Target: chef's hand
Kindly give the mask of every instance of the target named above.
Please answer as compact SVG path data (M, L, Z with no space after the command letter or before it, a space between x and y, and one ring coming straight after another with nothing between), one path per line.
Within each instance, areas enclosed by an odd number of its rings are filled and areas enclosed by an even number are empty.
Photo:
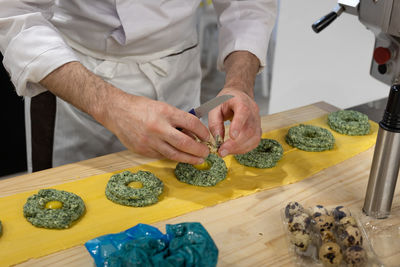
M152 100L145 97L137 96L126 93L103 80L88 70L78 62L71 62L65 64L52 72L39 82L40 84L59 97L90 115L105 127L115 134L128 149L143 155L156 158L165 157L176 161L199 165L209 153L208 147L204 144L196 142L191 136L184 133L191 132L200 139L205 141L209 139L209 131L198 118L186 112L162 102ZM177 127L182 128L183 132L178 130Z
M225 132L224 121L232 119L229 129L229 139L222 144L218 151L221 157L223 157L229 154L243 154L255 148L259 144L261 136L261 123L258 106L252 98L242 91L234 88L224 88L219 95L227 94L235 96L234 97L220 105L209 113L209 127L210 131L214 137L218 135L224 138Z
M115 100L115 105L109 109L109 117L104 125L113 132L126 147L131 150L140 154L155 158L160 158L165 157L176 161L194 164L200 164L209 153L207 145L197 142L190 136L182 131L193 133L202 140L208 140L210 136L207 128L198 118L187 112L178 109L168 104L143 97L127 94L121 98ZM178 130L177 128L183 129L183 131Z
M229 131L229 139L224 142L217 152L223 157L229 154L243 154L255 148L259 143L262 134L261 125L261 121L259 113L259 109L254 99L254 95L253 91L255 78L259 68L259 59L249 52L245 51L237 51L232 53L225 59L224 64L226 71L225 86L218 95L229 94L234 96L234 97L220 105L209 113L209 127L211 134L215 137L219 135L224 138L225 134L224 121L231 120Z

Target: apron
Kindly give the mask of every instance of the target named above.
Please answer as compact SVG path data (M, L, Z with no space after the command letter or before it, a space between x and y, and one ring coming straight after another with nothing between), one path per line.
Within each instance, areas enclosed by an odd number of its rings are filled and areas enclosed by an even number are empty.
M92 72L116 87L128 93L143 96L170 104L182 110L187 110L200 105L200 93L201 73L199 48L193 40L197 40L197 36L186 41L185 49L179 51L173 50L163 51L150 55L121 57L104 54L97 51L91 51L65 37L68 44L73 48L81 63ZM121 151L126 149L116 136L87 114L79 110L56 96L56 110L54 126L54 136L52 154L52 167L66 164ZM26 113L27 139L28 171L32 172L32 153L30 132L31 126L29 113L30 107L30 98L26 98ZM29 86L41 86L36 83Z

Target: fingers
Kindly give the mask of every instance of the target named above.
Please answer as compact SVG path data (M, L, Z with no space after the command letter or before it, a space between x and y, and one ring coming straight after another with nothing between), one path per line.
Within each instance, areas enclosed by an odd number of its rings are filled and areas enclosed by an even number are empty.
M200 120L200 119L193 115L186 112L180 111L182 110L177 110L177 111L173 117L171 118L171 122L175 127L179 128L184 129L185 132L191 132L201 140L204 141L209 141L210 135L210 133L208 129Z
M214 138L218 135L223 137L224 135L225 137L225 129L224 122L225 118L221 107L219 107L209 112L208 117L208 126L211 133Z
M209 152L208 146L204 144L197 141L188 135L174 128L171 128L169 132L165 135L165 141L173 147L178 151L188 154L197 158L204 158L208 156Z
M218 152L222 158L229 154L242 154L247 152L255 148L259 144L262 132L260 128L256 127L258 128L254 128L250 131L242 131L239 136L235 139L229 139L224 142L221 146L218 151Z
M166 142L159 142L155 144L158 151L161 154L166 158L179 162L183 162L191 164L200 164L204 162L204 158L200 157L197 157L191 154L183 152L175 147ZM204 145L208 151L208 149L204 144L203 147Z
M252 115L250 110L247 106L243 105L238 105L237 109L231 123L229 131L229 136L233 139L234 139L238 138L239 134L246 130L247 129L243 129L245 124L250 120L255 120L250 116ZM247 131L250 132L251 135L251 131ZM254 123L249 123L252 124ZM244 138L243 136L242 139Z
M226 102L209 114L209 126L211 133L215 136L217 131L219 132L223 132L224 126L223 121L231 118L231 122L229 130L229 138L219 149L219 153L221 157L231 154L240 154L245 153L255 148L259 143L261 136L261 121L258 107L254 100L245 94L231 91L229 93L236 96L230 100Z

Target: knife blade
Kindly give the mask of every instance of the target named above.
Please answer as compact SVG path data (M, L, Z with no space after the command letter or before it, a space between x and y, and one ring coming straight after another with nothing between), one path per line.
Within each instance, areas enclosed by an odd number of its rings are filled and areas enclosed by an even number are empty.
M203 117L204 116L210 112L213 109L219 105L234 97L231 95L221 95L210 100L196 108L192 108L189 112L199 118Z

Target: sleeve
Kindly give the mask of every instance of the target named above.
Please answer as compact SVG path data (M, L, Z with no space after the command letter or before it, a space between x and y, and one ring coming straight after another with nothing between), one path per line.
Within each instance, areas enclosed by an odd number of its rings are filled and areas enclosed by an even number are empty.
M68 62L74 61L78 61L78 59L72 50L65 42L55 27L49 21L52 16L52 12L53 0L0 0L0 51L3 55L3 65L10 75L18 95L23 96L34 96L46 90L43 86L29 86L30 83L37 83L52 71Z
M213 3L218 16L219 32L219 52L217 62L217 68L224 72L224 60L232 52L241 50L248 51L255 55L260 60L260 71L266 66L266 57L270 36L274 26L277 13L277 4L276 0L214 0Z

